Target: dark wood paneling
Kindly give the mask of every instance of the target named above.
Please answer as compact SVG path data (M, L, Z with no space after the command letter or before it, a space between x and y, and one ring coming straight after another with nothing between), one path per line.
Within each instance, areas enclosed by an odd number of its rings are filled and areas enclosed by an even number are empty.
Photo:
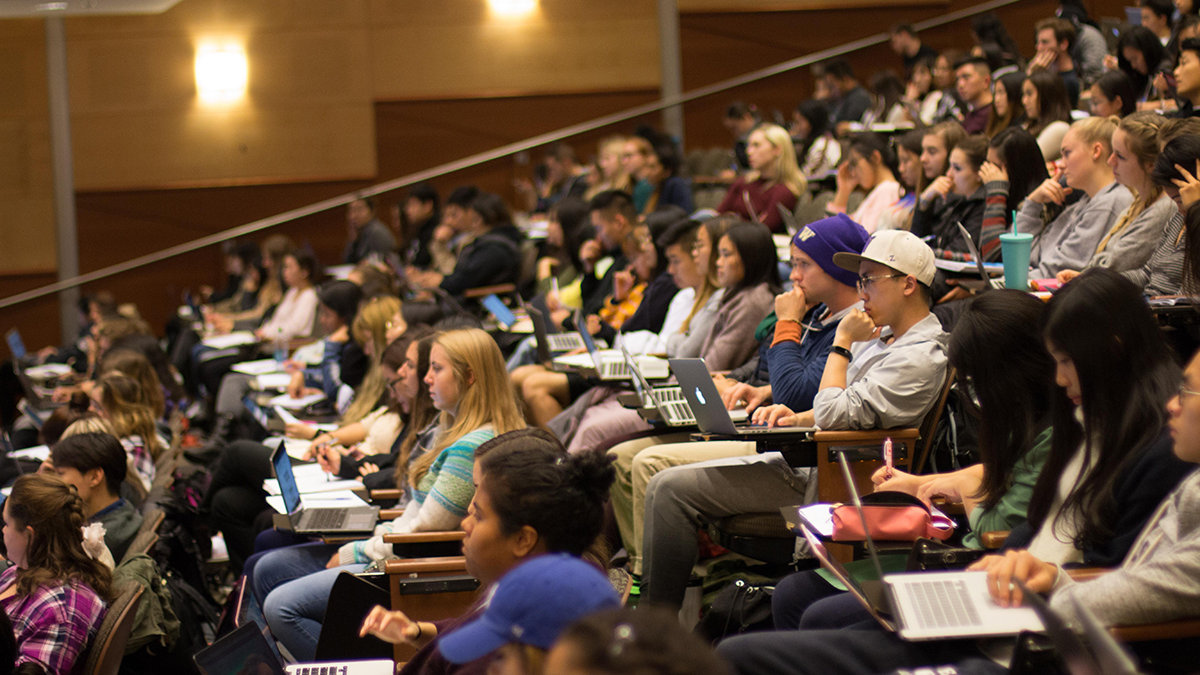
M59 321L57 296L49 296L0 310L0 335L14 327L19 328L27 348L35 350L47 345L59 343ZM50 271L43 273L0 275L0 297L6 297L56 282L56 275ZM7 359L11 356L6 347L0 350L0 361Z

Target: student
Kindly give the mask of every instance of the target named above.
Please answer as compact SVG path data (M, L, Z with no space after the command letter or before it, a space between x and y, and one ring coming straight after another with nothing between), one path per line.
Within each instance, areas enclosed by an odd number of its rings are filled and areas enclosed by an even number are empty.
M868 128L875 123L895 125L902 125L911 123L908 110L903 101L904 89L904 84L896 74L889 70L879 71L872 76L870 84L872 96L875 100L874 107L866 112L863 118L863 125Z
M589 186L583 197L585 203L601 192L614 189L628 192L632 189L631 176L624 169L621 157L627 140L624 136L616 135L605 138L600 141L595 166L588 176Z
M923 59L935 59L938 53L930 46L923 44L915 28L911 24L901 23L892 26L889 31L890 45L893 51L903 59L904 73L909 74L917 62Z
M141 398L138 402L150 408L157 422L164 419L166 409L164 391L157 374L148 360L140 353L125 348L114 348L106 352L97 367L97 373L101 375L112 373L123 374L135 380L139 385Z
M1130 28L1122 34L1117 45L1117 65L1131 80L1139 104L1149 100L1153 91L1153 77L1166 52L1158 37L1147 27L1138 25Z
M440 200L437 189L428 182L421 182L409 188L403 204L403 212L406 232L410 238L405 256L405 263L423 269L431 265L433 257L430 247L435 232L441 223Z
M782 206L790 212L794 210L799 196L804 192L807 182L796 161L796 153L791 138L786 130L774 124L761 124L750 133L746 148L750 164L750 173L737 178L716 210L720 213L732 213L748 220L759 220L774 232L783 232L783 219L778 207Z
M582 310L585 316L595 314L612 291L613 275L628 266L628 260L622 252L621 245L637 224L638 212L634 208L634 202L627 193L614 190L600 193L589 204L588 218L595 229L596 237L585 242L580 246Z
M1111 137L1117 125L1109 119L1087 118L1072 125L1062 141L1062 165L1061 178L1065 179L1065 189L1056 177L1047 180L1029 196L1017 216L1015 226L1019 232L1031 234L1035 237L1031 253L1031 279L1051 278L1064 269L1079 269L1091 257L1100 241L1134 199L1128 189L1115 181L1108 159L1111 152ZM1078 201L1062 210L1054 219L1045 224L1043 213L1052 205L1063 205L1068 195L1078 190L1085 194Z
M0 605L11 620L17 643L17 665L30 664L42 667L48 675L69 675L82 671L82 661L105 615L107 604L114 599L110 570L85 552L81 530L87 522L84 502L73 489L59 478L40 474L30 474L17 478L3 508L4 536L7 558L14 564L0 574Z
M375 217L375 200L371 197L362 197L347 204L346 218L348 229L352 238L347 243L343 257L343 263L354 265L371 255L382 259L396 250L396 241L390 229Z
M148 405L139 402L142 396L140 385L130 377L115 373L104 375L97 380L90 394L92 410L111 423L143 487L148 491L155 478L155 462L168 443L159 436L155 426L153 413Z
M255 295L256 301L252 308L220 310L207 306L201 308L206 323L212 325L216 333L227 333L239 327L249 328L258 325L267 311L278 304L282 298L284 289L281 278L284 254L295 249L295 244L286 235L270 235L263 241L256 271L259 280Z
M489 671L530 675L542 675L545 656L562 631L572 622L592 612L619 607L620 601L607 577L589 563L565 554L543 555L519 566L500 579L493 595L482 615L439 640L438 650L451 663L463 665L491 656Z
M839 252L832 257L835 265L859 273L858 287L864 310L852 309L838 324L811 409L797 414L783 404L758 407L752 415L753 422L775 426L818 426L824 429L888 428L917 425L935 403L944 383L946 370L945 335L937 318L931 314L929 285L935 276L931 249L909 232L889 231L874 234L861 255ZM781 505L811 500L816 492L816 482L807 470L796 472L778 456L726 460L720 465L673 467L653 476L646 490L643 547L645 578L644 600L680 607L690 573L697 556L696 528L713 520L736 514L768 511ZM885 326L891 330L891 342L879 339Z
M1071 21L1056 17L1039 20L1035 25L1035 32L1037 53L1028 65L1027 74L1032 75L1038 72L1044 72L1057 76L1064 85L1070 107L1074 108L1078 103L1081 91L1081 82L1076 71L1077 67L1071 55L1075 45L1077 32Z
M922 120L930 124L935 124L951 120L957 121L961 119L967 106L959 97L956 87L956 75L954 66L963 56L963 52L953 49L949 49L940 53L934 62L932 71L933 85L936 91L930 94L929 98L936 98L936 103L932 104L933 108L927 119L923 116ZM931 105L927 100L925 109Z
M759 322L769 313L774 296L781 288L774 242L765 226L757 223L742 223L730 227L717 243L717 282L725 290L711 329L701 348L701 354L712 371L727 370L746 362L757 344L752 335Z
M1020 209L1029 195L1049 178L1041 150L1033 136L1021 127L1012 127L999 133L989 141L987 160L980 168L980 177L985 182L986 201L980 238L991 242L991 246L980 251L986 262L997 260L1000 253L999 236L1011 227L1012 214Z
M1176 82L1176 91L1181 104L1176 116L1181 117L1195 117L1199 115L1200 105L1200 38L1190 38L1181 43L1180 54L1173 74Z
M359 286L348 281L328 281L318 292L318 307L317 320L324 334L322 359L319 366L294 370L287 391L293 398L300 398L309 393L322 393L328 398L336 401L341 383L341 362L343 352L350 341L350 327L354 322L363 294Z
M801 174L806 177L818 177L836 169L841 157L841 147L833 137L829 119L829 111L823 102L815 100L806 100L798 105L792 113L792 122L790 128L796 156L800 163Z
M849 216L853 221L860 224L870 233L876 231L878 218L883 211L901 198L902 189L895 177L897 167L895 154L877 133L864 132L854 136L845 157L837 172L837 191L835 197L825 208L829 214L846 213L851 193L858 188L868 193L859 207Z
M833 263L834 254L861 252L867 241L866 231L843 214L809 224L792 237L791 252L793 289L774 298L776 321L769 349L760 354L770 378L765 387L734 381L722 392L722 401L730 410L743 404L749 412L770 400L799 409L811 408L820 383L824 365L840 321L861 305L855 289L856 276ZM618 444L609 451L615 462L618 477L612 489L612 504L619 530L635 574L642 573L642 549L646 486L657 473L668 468L703 461L755 454L754 443L733 441L694 443L675 435L665 435L656 444L641 440Z
M1171 25L1175 12L1175 5L1169 0L1139 0L1138 5L1141 11L1141 26L1146 27L1156 36L1162 45L1166 47L1171 37L1172 29Z
M500 197L491 193L480 193L472 200L469 208L464 215L463 231L474 237L461 251L452 273L444 276L434 272L423 272L415 280L424 287L436 286L452 296L460 296L468 289L516 281L521 267L512 263L520 258L519 251L525 237L513 223L509 209Z
M741 101L735 101L726 108L724 117L722 121L725 128L735 140L733 147L736 168L742 172L752 168L747 152L748 137L751 132L761 121L760 116L755 106Z
M141 527L143 518L134 506L120 496L120 487L126 476L126 458L124 450L116 437L105 433L81 433L66 436L51 449L50 460L58 477L75 488L84 504L84 514L90 521L103 524L105 531L104 540L115 561L120 562Z
M924 131L921 143L921 153L920 157L923 173L923 180L918 186L918 194L939 177L945 175L949 165L949 155L954 148L968 136L958 122L954 120L949 120L935 125Z
M639 214L647 215L660 208L670 205L677 206L689 214L694 210L691 186L688 180L678 175L680 167L680 159L677 147L673 141L665 139L653 144L653 153L647 158L639 176L653 188Z
M1026 77L1023 73L1008 73L996 79L993 91L993 102L988 121L983 133L989 139L1011 126L1024 124L1025 118L1025 110L1021 104L1022 90Z
M479 195L479 189L473 185L461 185L452 190L446 198L440 222L433 232L428 247L431 260L426 266L410 265L406 270L406 277L413 279L421 279L422 283L433 279L426 279L421 273L426 270L445 275L451 274L455 267L460 250L468 240L465 222L465 215L475 197Z
M543 675L625 675L633 673L640 675L727 675L728 667L696 634L683 628L676 615L661 609L646 607L626 608L597 612L578 620L564 630L544 660Z
M468 573L479 580L483 588L482 599L504 574L545 553L562 553L582 557L600 536L607 488L613 477L605 459L590 453L567 456L556 439L543 429L526 429L499 436L477 449L473 472L475 491L468 515L463 522L463 551ZM483 613L486 602L481 600L466 615L448 620L425 621L376 606L363 623L362 636L371 633L389 642L409 644L420 651L399 671L403 675L454 675L484 670L487 659L463 667L450 664L438 649L440 642Z
M956 76L956 89L959 96L967 105L969 109L964 115L962 125L967 134L976 134L983 133L990 115L993 96L991 92L991 70L985 58L971 57L962 60L954 65Z
M392 545L383 543L383 534L457 529L466 515L474 489L469 479L472 453L489 438L525 427L497 346L488 334L478 329L461 329L439 334L430 351L430 368L424 378L434 405L440 412L438 443L419 458L408 479L414 496L399 519L377 526L377 536L336 547L332 545L284 548L264 556L254 571L255 595L264 599L263 612L276 637L297 657L310 661L319 631L312 628L323 616L330 589L340 571L360 572L368 563L392 556Z
M1123 70L1117 69L1106 72L1097 79L1090 89L1090 104L1091 114L1098 117L1105 117L1114 116L1123 117L1137 111L1138 98L1132 81Z
M872 105L870 94L860 85L851 66L843 59L837 58L824 63L823 67L824 81L832 95L833 100L830 112L836 135L841 135L839 127L842 123L859 122Z
M1166 141L1156 163L1152 176L1156 185L1174 201L1179 212L1171 218L1155 251L1141 268L1126 271L1122 274L1148 295L1176 295L1183 292L1185 281L1194 282L1190 277L1196 272L1185 272L1190 260L1195 260L1191 251L1197 239L1197 230L1185 226L1185 217L1189 212L1190 202L1185 203L1179 187L1188 183L1180 172L1181 167L1194 166L1200 159L1200 138L1190 131ZM1166 123L1160 131L1160 142L1165 141ZM1190 122L1193 120L1173 120L1169 122ZM1188 292L1194 292L1189 285Z
M936 256L947 259L970 260L969 247L958 228L960 224L967 229L981 251L990 251L998 246L998 240L985 241L980 236L985 206L985 191L979 171L986 158L988 143L985 136L975 135L962 140L950 152L948 169L945 176L940 176L930 184L920 196L914 210L911 231L919 237L926 237Z
M1021 100L1027 119L1023 127L1036 137L1045 162L1057 161L1061 156L1060 145L1071 124L1069 99L1061 78L1054 74L1046 71L1038 71L1028 77L1023 83Z
M925 182L923 168L920 160L924 131L913 130L908 132L895 141L898 171L896 175L904 190L903 196L881 213L876 222L876 231L896 229L905 230L911 229L912 214L916 204L916 199Z
M1056 293L1047 306L1041 322L1043 342L1055 363L1055 379L1062 391L1051 397L1050 410L1053 432L1050 454L1034 488L1026 523L1014 528L1005 546L1026 549L1039 560L1109 567L1140 558L1142 551L1131 547L1162 501L1189 472L1191 467L1172 454L1165 405L1178 391L1179 373L1148 308L1133 286L1111 271L1096 267ZM729 639L717 649L742 673L883 673L899 668L957 661L982 655L973 641L906 642L863 623L865 630L805 631ZM845 621L868 617L855 611ZM809 612L841 598L823 600ZM796 653L806 654L805 660L794 659Z
M949 362L961 390L973 392L968 409L979 423L979 463L957 471L916 476L896 469L880 469L872 478L876 490L900 491L925 499L938 496L963 505L971 529L963 538L963 546L980 548L979 533L1011 529L1024 521L1033 489L1050 449L1052 437L1048 412L1055 364L1041 344L1039 322L1046 304L1028 294L1007 290L985 293L973 299L957 321L949 343ZM826 572L809 571L791 575L778 583L772 601L775 630L795 630L806 626L802 621L805 610L817 600L838 593Z
M314 326L318 302L314 284L323 273L315 256L306 251L291 251L283 257L282 270L282 278L287 290L271 318L254 331L256 336L260 341L270 343L277 340L289 341L295 338L302 338L310 335Z
M223 534L233 568L238 571L255 549L255 538L262 528L258 518L268 507L262 481L273 476L270 461L272 449L250 440L238 440L230 444L221 454L212 470L212 479L200 505L200 514L209 520L211 526ZM353 471L361 462L345 457L332 461L329 452L317 452L328 445L341 456L341 448L360 448L363 460L390 451L400 433L402 419L409 434L420 432L424 427L412 428L412 415L405 419L405 408L416 410L416 404L408 396L412 390L409 386L401 387L399 377L406 364L407 344L414 339L410 336L403 336L384 351L380 366L383 380L393 384L386 389L387 405L353 422L343 419L339 429L313 436L308 459L323 458L325 462L337 461L339 470ZM375 487L398 487L395 483ZM413 335L420 335L419 329L413 329Z
M1158 154L1157 134L1163 120L1162 116L1152 112L1145 111L1132 114L1122 120L1112 136L1112 151L1108 160L1116 180L1137 196L1131 204L1100 242L1086 267L1104 266L1119 272L1141 268L1147 261L1161 240L1165 229L1169 222L1178 212L1173 201L1154 180L1152 174ZM1060 283L1065 283L1079 274L1077 270L1062 270L1055 276Z
M578 257L579 249L583 242L594 237L594 232L588 220L588 202L575 197L567 197L556 202L549 211L546 242L547 250L545 255L538 260L536 274L539 294L550 294L556 283L559 289L559 301L571 307L578 306L580 261Z
M908 76L903 101L914 121L928 126L933 122L941 92L935 88L933 73L936 57L928 57L916 61L908 72Z

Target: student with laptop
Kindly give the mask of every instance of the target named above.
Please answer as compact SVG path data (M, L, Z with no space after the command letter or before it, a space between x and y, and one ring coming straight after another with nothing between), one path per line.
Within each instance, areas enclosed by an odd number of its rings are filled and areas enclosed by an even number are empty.
M873 477L877 490L899 491L923 498L940 496L952 503L962 503L971 529L963 538L963 546L980 548L979 534L989 531L1010 530L1024 522L1035 483L1050 451L1052 433L1048 411L1053 382L1054 363L1042 344L1039 323L1046 304L1029 294L1009 289L981 294L967 305L949 338L948 357L961 391L971 391L977 403L980 463L953 472L916 475L884 466ZM776 630L794 630L807 625L801 620L806 610L819 599L840 593L827 571L803 571L780 580L772 597L772 609ZM846 566L851 573L873 573L873 567L859 560ZM884 556L884 562L903 564L907 556Z
M430 350L430 367L424 378L434 405L440 412L438 443L423 455L409 477L414 496L400 518L376 527L376 536L339 546L290 547L265 554L254 570L255 595L264 600L264 614L275 635L299 658L309 658L318 636L311 626L322 619L330 589L340 571L360 571L368 564L392 556L392 545L384 543L382 534L457 529L465 516L474 490L471 480L472 452L493 436L526 427L515 399L500 352L493 338L479 329L458 329L439 334Z
M722 394L725 407L733 408L743 399L749 412L778 391L776 400L800 408L811 407L839 320L861 305L853 285L857 277L832 262L837 253L861 253L868 239L867 231L842 213L807 225L792 236L791 252L793 289L776 297L774 335L769 351L761 352L759 368L769 373L770 382L761 388L735 382ZM670 467L723 458L756 454L754 441L720 441L696 443L675 435L663 438L661 444L652 445L642 439L619 444L608 452L614 458L618 477L612 491L614 512L634 573L641 574L645 489L655 474Z
M377 606L363 623L363 634L369 632L391 643L403 642L420 650L400 671L405 675L452 675L483 672L487 666L487 657L461 665L450 663L439 649L440 642L483 614L492 587L499 579L528 561L552 552L585 558L598 567L606 562L596 547L603 521L604 501L612 476L607 460L593 453L567 456L558 440L544 430L528 428L499 436L477 448L473 476L476 490L468 516L463 520L463 551L468 572L482 583L480 601L463 616L431 622Z
M1193 468L1172 453L1165 406L1179 391L1178 371L1147 306L1132 285L1110 270L1099 268L1086 271L1051 298L1041 322L1043 341L1055 364L1055 377L1059 390L1049 400L1053 434L1049 455L1033 491L1026 522L1013 529L1005 545L1010 549L1024 548L1039 560L1110 567L1141 557L1134 541L1164 499ZM903 667L952 662L982 655L973 642L907 642L873 629L868 616L852 598L832 597L813 604L805 615L821 614L823 626L853 626L869 630L807 630L767 633L728 640L718 648L741 673L880 673Z
M751 419L770 426L817 426L823 429L860 429L916 426L935 403L946 378L946 335L930 310L929 286L934 277L933 253L927 245L910 232L894 230L874 233L861 254L835 252L833 262L843 269L856 270L863 310L852 310L838 325L811 409L797 414L781 403L756 409ZM715 519L743 513L771 511L789 503L812 500L817 488L807 469L793 470L778 456L755 455L694 466L675 467L655 475L646 488L643 544L645 600L680 607L697 555L696 528Z

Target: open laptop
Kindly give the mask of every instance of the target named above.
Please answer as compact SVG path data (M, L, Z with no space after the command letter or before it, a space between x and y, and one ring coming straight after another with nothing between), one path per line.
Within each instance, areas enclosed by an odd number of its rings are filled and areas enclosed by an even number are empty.
M633 376L630 368L623 357L615 350L600 351L588 331L584 329L579 333L592 360L598 378L602 381L611 381L630 380ZM644 357L652 360L643 363L643 367L649 364L658 364L662 360L649 357ZM666 364L662 363L661 376L665 377L667 373ZM652 375L659 375L659 373L652 373Z
M291 460L286 451L285 444L281 443L273 452L271 460L274 471L292 528L298 534L323 534L327 533L348 534L353 533L372 534L378 518L379 507L366 505L349 507L328 507L306 508L302 505L300 493L292 468Z
M731 411L726 409L709 372L702 358L677 358L669 360L671 371L677 379L701 432L727 435L794 434L810 431L816 431L816 427L772 427L735 424L735 414L741 422L746 420L745 410Z
M656 409L661 420L669 426L675 427L695 425L696 421L691 409L683 395L681 387L676 385L656 387L652 386L641 371L636 359L628 351L622 342L620 349L633 377L632 383L644 407Z
M959 222L957 226L968 247L969 252L976 263L977 270L983 283L983 290L987 290L1000 288L1003 286L996 282L987 271L984 265L980 252L968 230Z
M6 333L5 338L11 353L15 361L20 361L25 359L28 352L18 329L12 328Z
M539 345L545 344L549 352L567 352L585 348L584 343L578 332L549 333L547 319L551 314L543 296L539 295L531 299L529 304L522 303L534 324L535 335ZM582 325L582 310L577 310L575 314L575 323L577 327ZM536 311L541 321L539 334L539 324L533 317ZM542 361L549 361L548 357Z
M509 307L495 294L489 294L483 298L481 302L484 307L497 321L503 330L507 332L512 330L518 319Z
M893 630L902 638L912 641L987 637L1014 636L1024 631L1042 632L1045 627L1036 612L1028 607L1003 608L993 601L987 587L987 572L980 571L923 572L884 574L877 550L868 528L865 532L868 553L883 583L886 603L882 606L876 598L875 608L885 607L890 610L891 620L885 627ZM854 504L864 522L861 500L844 452L838 452L838 460ZM860 602L872 603L870 596L859 596ZM846 585L854 593L856 586Z
M194 660L204 675L394 675L395 663L392 659L379 660L294 664L284 668L260 628L253 622L247 622L194 655Z

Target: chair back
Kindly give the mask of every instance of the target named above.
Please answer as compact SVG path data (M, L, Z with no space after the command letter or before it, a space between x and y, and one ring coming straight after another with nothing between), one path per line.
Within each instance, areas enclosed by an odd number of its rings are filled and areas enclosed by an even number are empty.
M935 404L926 415L920 427L920 438L918 442L918 460L910 465L911 471L915 474L922 474L934 446L936 431L946 407L949 394L956 377L956 370L950 366L947 371L946 378L940 395Z
M108 609L88 652L83 675L117 675L136 616L137 606L145 589L141 585L132 583L125 585L117 599Z

